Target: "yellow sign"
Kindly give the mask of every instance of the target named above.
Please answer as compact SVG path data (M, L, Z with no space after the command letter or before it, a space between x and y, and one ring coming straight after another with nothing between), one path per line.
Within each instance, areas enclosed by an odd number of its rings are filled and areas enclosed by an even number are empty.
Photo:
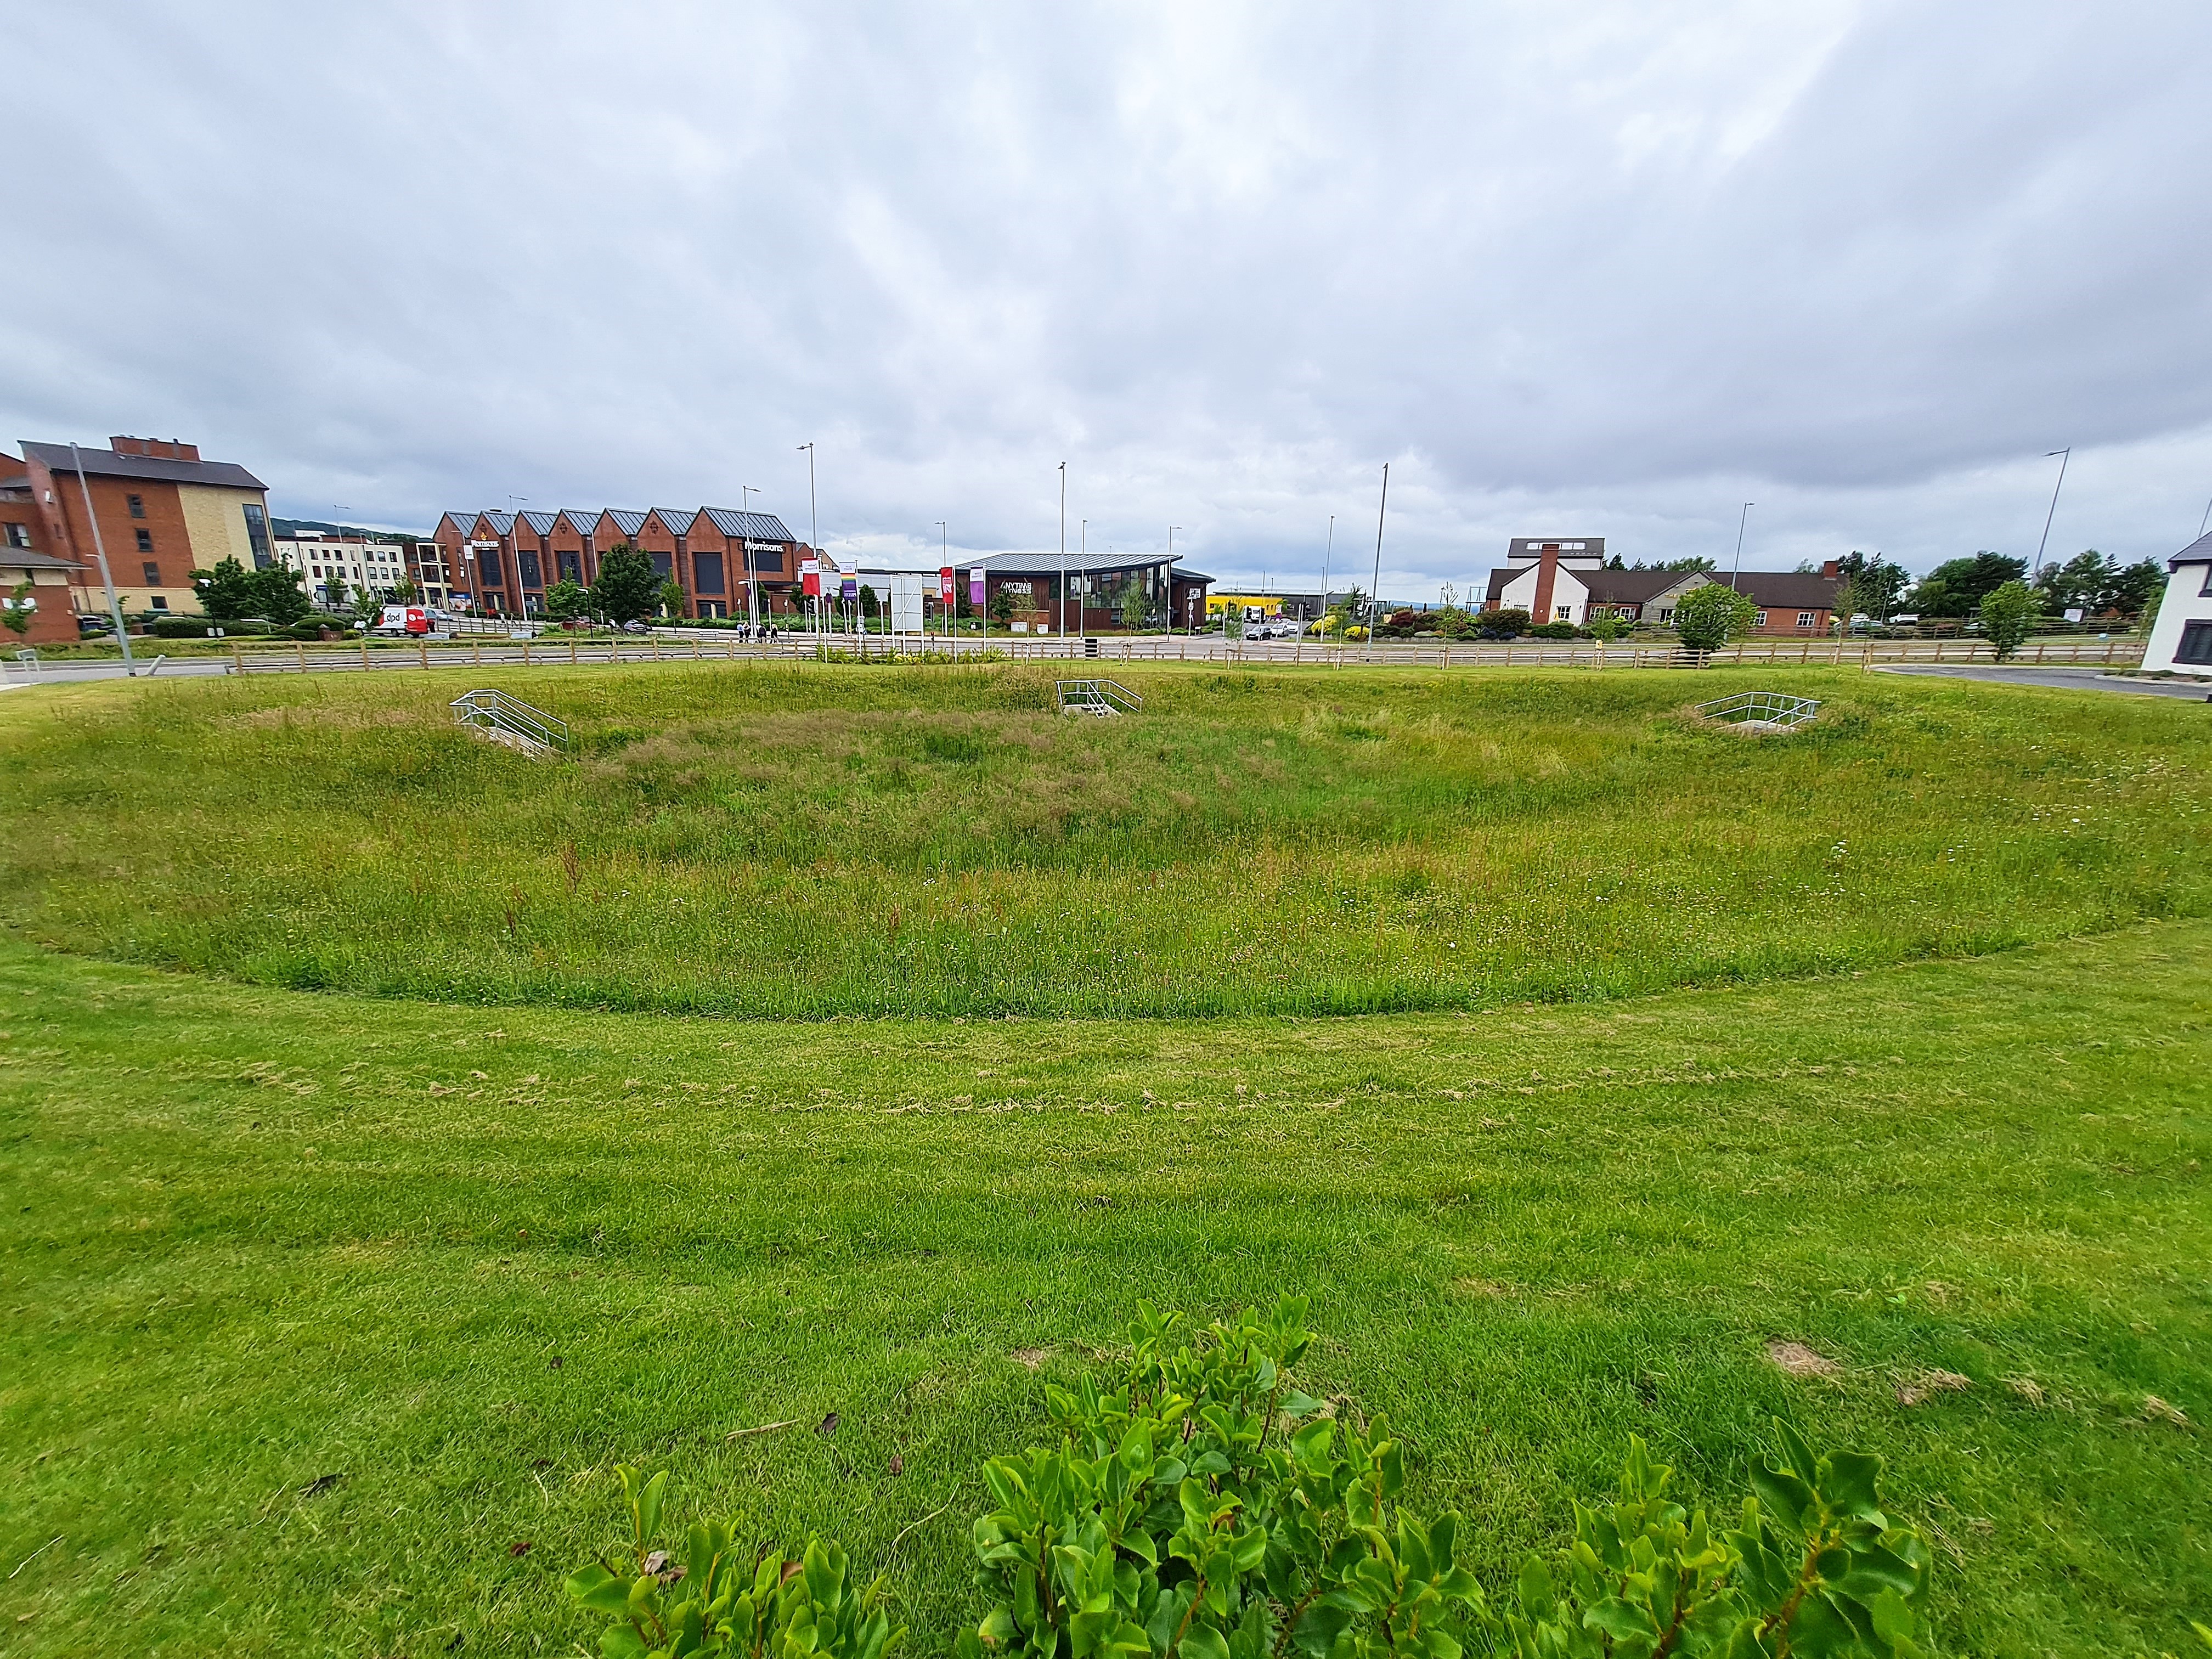
M1206 613L1210 618L1231 605L1243 607L1248 614L1255 611L1266 617L1280 615L1282 602L1279 596L1224 593L1209 593L1206 599Z

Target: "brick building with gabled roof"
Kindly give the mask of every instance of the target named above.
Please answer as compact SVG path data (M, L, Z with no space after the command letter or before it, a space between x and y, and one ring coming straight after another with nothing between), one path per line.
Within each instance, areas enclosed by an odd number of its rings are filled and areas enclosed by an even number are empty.
M1753 632L1805 637L1824 633L1833 627L1835 599L1841 586L1840 567L1832 561L1820 572L1742 572L1729 577L1708 571L1607 568L1604 539L1559 540L1516 537L1509 543L1508 564L1491 572L1482 608L1486 611L1526 610L1534 623L1563 622L1581 627L1607 615L1669 625L1680 598L1698 586L1712 584L1735 586L1758 606Z

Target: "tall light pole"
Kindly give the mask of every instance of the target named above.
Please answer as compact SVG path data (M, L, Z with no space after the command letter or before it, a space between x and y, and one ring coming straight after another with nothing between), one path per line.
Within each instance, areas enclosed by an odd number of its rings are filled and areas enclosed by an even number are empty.
M809 460L810 498L810 548L817 564L817 592L815 596L815 616L818 657L826 661L826 637L823 626L824 613L815 477L815 443L810 441L796 447L807 453Z
M1058 631L1063 641L1066 635L1066 585L1067 579L1065 542L1066 477L1066 463L1063 460L1059 465L1060 492L1060 562Z
M948 641L957 660L957 640L954 626L957 617L958 584L956 573L951 597L944 600L946 615ZM949 530L946 520L938 520L941 533L940 572L949 569Z
M1736 590L1741 571L1741 563L1748 512L1755 503L1746 502L1740 515L1739 534L1730 584L1732 590Z
M1333 557L1333 539L1334 514L1330 514L1328 521L1328 536L1325 546L1324 578L1321 598L1322 608L1322 617L1325 621L1328 613L1328 594L1330 572ZM1324 628L1322 641L1326 643L1326 631Z
M135 678L135 663L104 548L104 542L93 507L82 461L76 444L71 443L70 449L79 481L88 520L93 533L96 556L101 574L112 622L120 647L127 677Z
M1167 611L1170 636L1172 636L1173 605L1173 584L1175 562L1174 536L1182 526L1170 526L1168 532L1169 571L1168 583L1169 586Z
M2036 557L2033 575L2039 575L2057 502L2070 457L2070 447L2059 451L2047 453L2045 458L2060 457L2062 462L2046 517L2046 522Z
M753 538L749 528L741 522L742 538L741 543L748 594L749 632L757 633L760 618L757 589L757 575L752 550ZM749 513L749 498L750 493L763 493L757 487L741 485L741 519Z
M1363 660L1370 659L1376 622L1379 616L1379 570L1383 538L1384 519L1387 510L1387 498L1389 466L1387 462L1382 468L1382 492L1378 509L1377 535L1372 589L1370 592L1370 621L1366 644L1369 648L1363 657Z

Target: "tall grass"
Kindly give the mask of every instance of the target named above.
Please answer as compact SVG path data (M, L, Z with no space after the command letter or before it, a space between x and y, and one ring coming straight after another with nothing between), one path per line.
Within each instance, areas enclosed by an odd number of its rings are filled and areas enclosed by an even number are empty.
M1143 716L1108 722L1052 714L1048 677L1021 666L958 671L740 665L507 674L501 684L571 721L582 752L573 764L532 763L452 728L447 676L333 677L70 689L0 707L0 902L9 926L55 947L282 984L438 998L756 1015L1342 1013L1621 995L1670 984L1761 979L2061 936L2207 909L2204 769L2212 736L2193 707L1820 671L1757 672L1758 682L1828 699L1818 726L1785 740L1705 728L1681 711L1743 675L1127 672L1148 701Z

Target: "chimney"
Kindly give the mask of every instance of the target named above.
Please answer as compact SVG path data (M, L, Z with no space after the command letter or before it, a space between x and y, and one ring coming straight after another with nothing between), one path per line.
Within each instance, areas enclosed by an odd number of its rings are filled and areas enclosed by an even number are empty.
M1832 580L1839 578L1841 574L1839 561L1832 559L1825 562L1821 566L1820 574L1822 577Z
M1553 620L1553 598L1559 567L1559 544L1548 543L1541 545L1534 597L1532 605L1532 623L1540 624Z
M171 447L177 459L196 463L200 460L200 454L196 444L188 444L181 441L171 440Z
M149 452L145 441L126 435L118 435L111 437L111 448L113 453L119 454L146 455Z

